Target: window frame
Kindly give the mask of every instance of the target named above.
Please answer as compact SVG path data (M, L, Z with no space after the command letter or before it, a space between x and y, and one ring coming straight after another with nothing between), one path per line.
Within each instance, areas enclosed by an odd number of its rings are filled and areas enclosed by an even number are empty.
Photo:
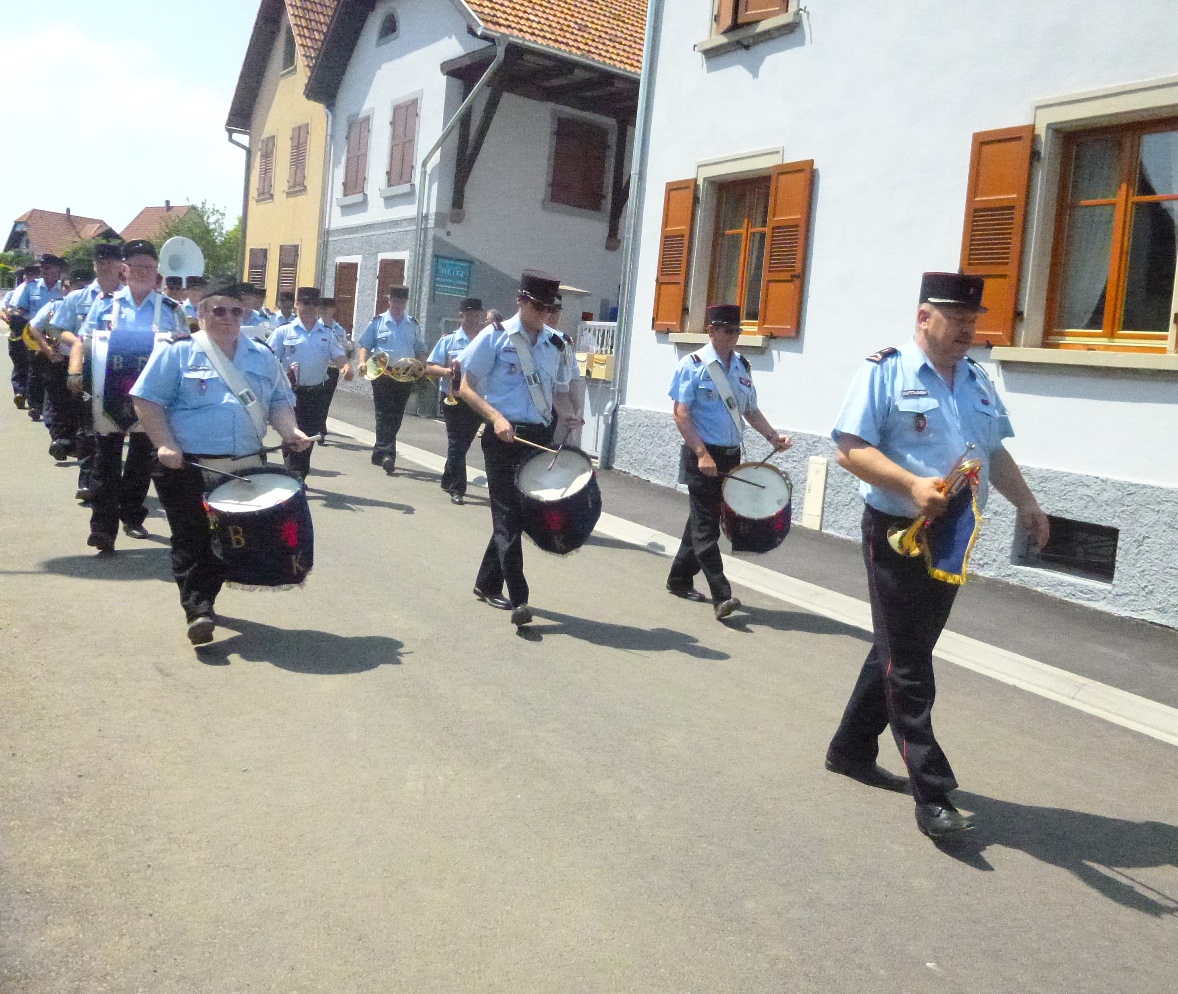
M293 27L287 19L283 24L283 48L280 75L288 75L296 71L298 62L297 42L293 31Z
M717 0L713 15L713 23L716 34L724 34L737 28L755 25L763 21L790 13L792 0L761 0L772 4L761 10L749 12L748 7L753 0Z
M752 321L744 317L746 305L747 282L752 235L758 232L764 233L766 245L769 235L768 203L771 190L771 175L746 177L716 181L715 188L716 203L711 221L712 225L708 263L707 299L709 303L719 303L716 285L720 244L725 236L737 233L737 229L722 229L725 192L738 187L749 189L755 186L764 186L766 217L764 225L753 228L746 208L743 226L739 230L742 239L736 303L742 310L741 335L756 334L760 321L761 301L758 305L758 318ZM765 271L765 249L763 244L761 252L761 288L763 294Z
M611 198L610 179L610 168L611 158L617 139L616 124L607 119L585 114L574 113L562 108L554 109L551 114L550 138L545 193L543 204L545 208L568 213L588 218L599 219L609 211ZM601 181L598 208L592 208L555 199L553 195L556 188L556 171L560 154L560 128L562 122L569 122L575 127L598 130L604 134L604 144L601 151Z
M400 20L398 14L395 10L389 10L383 15L377 28L375 45L380 46L399 38ZM390 17L394 20L394 28L389 34L382 34L386 23Z

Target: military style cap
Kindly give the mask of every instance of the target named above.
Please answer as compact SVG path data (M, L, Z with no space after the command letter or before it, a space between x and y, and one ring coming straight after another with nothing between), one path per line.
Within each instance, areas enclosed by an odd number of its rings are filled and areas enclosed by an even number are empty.
M304 304L319 304L321 296L319 289L315 287L299 287L296 293L296 302Z
M56 255L49 253L43 253L40 258L41 265L48 265L63 268L67 266L66 260Z
M165 285L170 289L182 289L184 285L183 277L179 276L165 276Z
M207 286L206 299L217 296L223 296L238 300L242 300L243 292L247 291L250 285L239 281L230 276L214 278Z
M88 282L94 279L94 275L93 271L86 269L75 269L70 272L69 277L71 283L84 281Z
M125 261L135 256L144 255L150 256L154 260L158 261L158 253L153 243L145 239L134 239L123 244L122 249L122 257Z
M239 284L242 293L247 293L263 297L265 296L264 288L254 284L245 282Z
M93 245L92 256L95 262L106 260L121 260L123 256L123 248L121 243L111 242L100 242Z
M536 270L525 270L521 276L519 294L543 305L554 305L559 296L560 280L556 277L548 273Z
M202 288L208 286L208 280L203 276L189 276L186 281L186 286L189 288Z
M409 290L407 286L400 285L389 287L387 293L390 299L408 300L409 296Z
M334 308L336 303L335 298L327 296L321 296L319 299L319 306L327 308Z
M295 299L295 294L291 291L280 291L277 296L278 301L288 301L293 302Z
M718 304L708 306L706 312L706 318L708 326L723 326L728 327L735 326L739 327L741 323L741 309L738 305L730 304Z
M483 309L483 303L481 299L476 297L469 297L462 300L459 307L459 312L477 311L481 312Z
M928 272L922 275L919 303L931 303L937 305L956 305L983 312L982 301L984 282L982 277L965 275L954 273Z

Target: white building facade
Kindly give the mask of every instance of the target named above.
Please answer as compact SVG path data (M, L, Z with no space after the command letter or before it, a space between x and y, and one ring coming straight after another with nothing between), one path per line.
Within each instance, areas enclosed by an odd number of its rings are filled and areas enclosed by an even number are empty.
M1120 614L1178 627L1178 392L1178 62L1170 43L1178 34L1178 6L1159 0L1130 0L1091 17L1066 1L916 0L870 9L841 0L781 0L678 0L663 5L648 55L650 121L628 306L621 319L629 325L614 460L617 468L672 486L680 480L680 450L666 392L676 363L703 341L706 304L739 303L747 320L740 348L752 363L762 410L775 426L794 435L794 450L779 460L795 481L795 520L805 497L807 523L855 539L862 506L854 478L836 466L830 431L851 378L866 356L912 336L921 272L959 269L987 277L987 307L974 357L986 367L1009 409L1017 435L1007 443L1056 528L1052 546L1037 556L1017 532L1013 507L993 495L972 570ZM750 432L748 455L764 456L765 444Z

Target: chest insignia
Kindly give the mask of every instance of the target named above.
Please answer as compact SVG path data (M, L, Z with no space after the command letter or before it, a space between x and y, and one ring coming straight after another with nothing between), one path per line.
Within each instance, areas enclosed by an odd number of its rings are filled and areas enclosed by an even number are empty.
M910 389L903 391L903 397L905 398L928 397L928 391L921 389Z
M742 377L740 380L741 385L747 388L751 388L752 386L751 380Z
M924 413L916 413L914 420L914 426L917 432L923 432L927 427L927 418Z
M981 403L985 406L989 406L990 402L989 398L983 396L981 399Z

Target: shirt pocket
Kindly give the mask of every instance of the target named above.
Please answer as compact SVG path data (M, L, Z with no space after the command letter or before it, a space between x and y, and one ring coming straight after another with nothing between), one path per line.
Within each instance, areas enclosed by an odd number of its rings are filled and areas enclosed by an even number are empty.
M895 404L898 438L904 443L921 445L941 441L945 438L945 427L939 401L931 397L900 398Z
M190 407L210 406L220 402L225 391L221 387L219 379L213 369L188 369L182 373L179 398L181 406Z
M973 404L971 408L971 432L976 436L976 440L986 452L992 451L1001 440L1000 432L1000 416L992 401L988 402L979 397Z

